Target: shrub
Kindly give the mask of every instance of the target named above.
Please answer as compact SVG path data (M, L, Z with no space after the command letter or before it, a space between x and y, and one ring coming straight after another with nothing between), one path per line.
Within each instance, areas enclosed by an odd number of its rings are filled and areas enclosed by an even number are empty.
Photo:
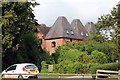
M41 63L42 67L41 69L41 73L48 73L48 70L46 66L46 61L42 61Z
M67 60L65 61L64 61L58 64L54 64L54 68L53 66L54 69L54 72L61 73L74 73L73 68L73 62Z
M116 63L109 63L97 66L96 66L91 69L91 73L97 73L95 72L99 69L104 70L109 70L118 71L120 68L120 62Z
M108 61L108 56L102 52L100 52L96 50L94 50L91 54L90 56L92 64L93 63L100 63L101 64L109 62Z
M67 73L76 74L74 73L78 74L85 73L90 73L91 64L85 64L78 62L72 63L70 60L69 62L67 61L63 62L60 62L62 63L56 64L54 66L54 72L61 73Z
M83 64L81 63L75 63L74 65L75 73L79 74L82 73L83 73Z

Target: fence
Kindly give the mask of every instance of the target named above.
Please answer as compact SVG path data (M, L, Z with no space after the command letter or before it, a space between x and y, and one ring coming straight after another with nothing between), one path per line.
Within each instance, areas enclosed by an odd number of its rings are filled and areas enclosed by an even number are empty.
M97 70L96 73L96 78L113 78L117 76L119 78L120 75L117 74L119 74L118 71L114 71L106 70Z

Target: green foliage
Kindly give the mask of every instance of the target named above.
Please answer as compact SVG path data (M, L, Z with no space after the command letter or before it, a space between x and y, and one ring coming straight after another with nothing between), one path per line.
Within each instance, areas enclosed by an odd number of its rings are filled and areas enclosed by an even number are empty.
M97 24L96 22L96 27L98 30L99 32L97 33L103 37L101 38L103 42L104 40L105 42L108 41L116 43L118 46L119 41L119 37L118 39L120 29L119 24L119 19L120 21L119 16L120 16L118 11L119 11L118 5L117 7L114 7L111 11L111 13L104 15L99 18L98 19ZM111 36L111 40L110 38Z
M41 63L42 61L47 59L48 54L40 49L39 45L40 43L37 38L35 31L35 27L34 27L36 22L34 18L35 17L32 11L34 10L32 8L39 4L35 3L37 2L31 1L33 2L3 2L2 5L2 23L1 21L0 25L2 25L2 43L3 53L2 57L3 65L3 69L4 69L10 65L16 63L25 62L29 62L34 63L39 67L41 67Z
M108 56L102 52L100 52L96 50L92 52L90 56L91 59L89 60L93 63L100 63L101 64L109 62L108 61Z
M90 71L93 66L95 66L95 64L93 65L93 64L84 64L79 62L74 62L74 63L70 61L65 61L58 64L54 64L54 72L56 72L56 73L86 74L86 73L90 73ZM97 65L97 64L96 65Z
M80 74L80 73L84 73L84 69L85 69L82 63L75 63L74 65L75 73Z
M86 53L88 52L79 52L78 58L77 58L76 62L80 62L84 64L89 64L90 62L90 56Z
M61 73L74 73L73 62L67 60L65 61L64 61L58 64L54 64L54 72Z
M77 58L79 54L79 51L75 49L71 49L65 52L66 53L61 53L58 60L58 63L66 60L73 61L74 62Z
M42 61L41 63L42 67L41 69L41 73L48 73L48 70L46 64L47 64L46 61Z
M91 69L91 73L96 73L96 72L98 69L103 70L107 70L118 71L120 68L120 62L116 63L109 63L97 66L95 66L92 68Z
M44 59L42 59L43 56L41 55L45 53L42 53L38 48L38 42L39 42L35 33L31 32L29 32L29 33L21 37L22 38L20 43L21 45L19 47L18 51L15 53L23 55L25 57L24 62L26 61L27 62L31 62L32 60L32 63L35 63L39 61L40 62ZM38 60L40 59L41 61Z
M28 62L33 63L37 65L39 66L37 67L41 67L41 65L40 65L43 60L46 60L47 54L39 49L37 44L40 42L38 40L35 32L28 32L30 33L23 35L25 36L20 37L22 38L20 44L22 44L18 46L18 50L16 51L12 49L12 51L10 48L9 52L5 52L5 54L4 52L5 56L3 56L3 60L4 64L3 65L3 69L6 67L8 67L4 65L8 65L9 66L11 64L24 62Z
M2 35L3 35L2 38L3 51L5 51L10 48L14 47L18 44L19 44L21 35L23 35L29 33L29 31L33 31L33 27L35 23L34 16L33 12L32 14L32 9L31 7L38 4L35 3L27 2L2 2L2 23L1 22L0 25L2 24Z
M102 43L91 40L85 40L87 41L76 43L78 44L67 44L57 48L56 50L56 54L54 56L55 63L56 63L58 64L54 64L54 70L55 72L64 73L90 73L92 67L100 65L105 64L109 62L116 62L114 61L119 60L119 56L116 54L115 54L117 50L117 46L113 43L108 42L104 42Z

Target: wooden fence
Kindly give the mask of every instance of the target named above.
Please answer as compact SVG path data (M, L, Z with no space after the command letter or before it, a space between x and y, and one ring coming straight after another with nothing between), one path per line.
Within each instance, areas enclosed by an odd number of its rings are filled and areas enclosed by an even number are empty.
M106 70L97 70L96 73L96 78L111 78L118 77L119 79L120 75L117 75L120 73L118 71L114 71Z

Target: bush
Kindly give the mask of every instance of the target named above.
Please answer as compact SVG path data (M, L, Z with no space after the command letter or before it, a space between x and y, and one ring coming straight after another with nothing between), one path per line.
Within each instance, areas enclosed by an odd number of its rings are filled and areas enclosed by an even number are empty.
M116 63L109 63L97 66L93 67L92 66L91 73L95 74L98 69L103 70L109 70L118 71L120 68L120 62Z
M41 63L42 67L41 69L41 73L48 73L48 68L46 66L46 61L42 61Z
M69 61L65 60L67 61L60 62L62 63L56 64L54 66L54 72L61 73L74 73L73 68L73 62Z
M85 64L78 62L72 63L74 62L68 61L64 61L66 62L62 62L58 64L55 64L54 67L54 72L61 73L66 73L70 74L68 73L73 74L79 74L83 73L87 74L85 73L90 73L90 69L92 65L90 64Z
M102 52L100 52L96 50L94 50L93 52L92 50L91 56L90 54L91 60L89 60L93 63L98 63L103 64L108 62L108 56Z

